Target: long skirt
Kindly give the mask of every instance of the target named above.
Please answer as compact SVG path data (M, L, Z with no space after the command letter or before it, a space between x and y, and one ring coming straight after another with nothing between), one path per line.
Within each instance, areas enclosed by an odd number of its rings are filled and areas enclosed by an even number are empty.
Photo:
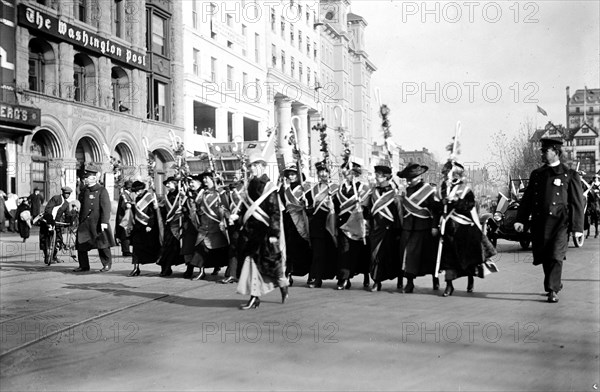
M289 213L283 211L283 218L285 234L286 248L286 275L290 274L296 276L304 276L310 272L311 264L312 260L310 243L300 235Z
M482 232L474 225L462 225L450 220L446 225L443 242L443 246L441 262L441 269L446 272L445 280L452 280L464 276L477 276L477 267L485 261L482 245Z
M338 279L341 280L350 279L358 274L368 274L370 265L369 258L369 248L368 241L364 242L361 240L357 241L349 238L340 230L338 236Z
M433 275L435 271L437 253L438 245L438 241L431 234L431 229L421 230L416 231L404 230L401 237L401 253L403 260L405 273L414 276L422 276L431 274Z
M399 230L382 228L378 230L374 229L371 233L371 267L370 269L371 277L375 282L379 282L396 279L399 275L402 265L399 252Z
M312 250L312 262L309 276L314 279L319 280L329 280L335 278L337 270L337 250L335 244L330 236L322 237L311 238Z

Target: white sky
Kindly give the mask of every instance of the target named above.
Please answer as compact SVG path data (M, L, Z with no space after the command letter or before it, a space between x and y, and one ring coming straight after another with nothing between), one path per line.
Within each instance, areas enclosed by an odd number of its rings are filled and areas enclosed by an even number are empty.
M353 0L351 11L364 17L368 24L366 31L366 46L369 57L378 68L373 77L373 86L380 89L381 101L390 106L393 138L406 150L429 148L442 160L446 160L445 146L450 142L458 119L462 125L462 162L490 162L489 143L490 135L500 129L510 134L518 130L520 123L530 120L541 127L549 120L556 124L565 124L566 85L571 87L571 95L577 88L600 88L600 1L501 1L491 2L467 1L445 2L427 1ZM422 96L423 88L434 91L439 82L439 103L434 93ZM536 114L536 104L548 111L548 117ZM497 90L501 94L498 101L494 102ZM469 97L469 83L472 90L472 103ZM432 14L425 14L424 3ZM462 95L457 98L458 86ZM411 89L417 89L412 96Z

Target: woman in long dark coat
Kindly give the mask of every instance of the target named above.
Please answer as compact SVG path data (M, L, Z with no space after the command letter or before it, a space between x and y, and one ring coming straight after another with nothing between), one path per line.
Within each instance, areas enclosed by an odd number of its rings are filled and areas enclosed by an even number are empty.
M283 303L287 300L289 283L284 274L279 243L281 223L281 217L276 185L269 178L264 172L267 164L261 156L257 155L249 158L249 170L251 177L244 193L245 202L239 216L243 225L240 235L240 254L244 259L237 290L240 294L251 295L249 302L240 306L242 310L253 309L258 307L260 303L260 296L273 290L276 286L280 288Z
M467 291L472 292L478 266L485 261L485 257L482 246L482 232L475 209L476 202L474 193L464 181L464 168L460 163L452 161L444 166L443 173L451 170L449 177L452 181L443 183L440 187L440 198L445 206L444 217L440 226L443 239L443 245L441 257L441 270L445 271L446 288L443 294L444 297L451 296L454 290L453 280L464 276L468 277Z
M140 181L135 181L132 186L132 192L136 193L135 203L133 207L135 220L131 235L131 241L133 249L133 258L132 262L134 267L129 276L140 276L140 264L149 264L156 263L161 247L158 221L159 217L154 194L146 190L146 184Z
M324 162L317 162L315 165L319 181L306 195L309 224L310 239L312 248L312 258L311 267L308 284L309 288L322 287L322 280L329 280L335 278L337 270L337 231L335 213L335 208L332 196L338 189L336 184L330 184L330 171Z
M128 209L130 209L134 201L134 196L131 191L132 181L128 180L124 182L124 184L118 203L117 207L115 225L115 239L120 242L122 254L125 257L133 256L130 250L130 230L121 225L121 223Z
M371 277L374 283L370 291L380 291L382 287L382 281L391 280L398 278L402 267L399 244L401 233L402 222L401 207L396 190L390 185L391 169L389 162L385 161L375 167L376 187L372 189L363 211L366 217L370 219Z
M284 171L284 175L289 183L282 186L279 191L280 201L285 208L282 212L286 247L286 275L292 285L293 281L292 276L303 276L309 273L311 265L311 252L308 221L305 204L304 194L304 190L300 183L296 166L287 167Z
M31 223L31 208L28 199L25 197L23 197L20 204L18 205L16 215L18 222L17 227L20 235L24 243L30 235Z
M159 259L157 262L161 267L161 271L160 276L170 276L172 273L172 266L185 263L184 257L180 254L181 248L180 242L182 218L180 208L180 200L183 196L179 194L178 182L174 177L170 177L162 183L168 188L168 192L160 203L159 207L164 224L163 243Z

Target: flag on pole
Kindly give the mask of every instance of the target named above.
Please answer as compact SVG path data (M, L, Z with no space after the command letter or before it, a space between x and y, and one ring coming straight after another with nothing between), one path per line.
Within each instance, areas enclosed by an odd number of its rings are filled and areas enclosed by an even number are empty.
M508 207L509 203L509 199L504 195L500 192L499 191L500 199L496 208L497 213L498 212L500 212L503 214L505 213Z
M547 116L547 112L539 106L535 105L537 106L537 111L542 114L542 115Z

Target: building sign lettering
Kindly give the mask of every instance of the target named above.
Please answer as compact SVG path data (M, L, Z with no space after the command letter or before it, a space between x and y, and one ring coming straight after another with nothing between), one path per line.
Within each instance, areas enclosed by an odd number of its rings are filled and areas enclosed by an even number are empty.
M111 58L121 62L144 70L148 70L146 55L127 48L122 45L105 38L45 13L22 4L18 7L18 20L19 24L63 40L65 41Z
M40 109L28 107L20 105L16 105L5 103L0 103L0 123L5 123L13 125L20 125L26 128L34 128L41 124L41 113Z

